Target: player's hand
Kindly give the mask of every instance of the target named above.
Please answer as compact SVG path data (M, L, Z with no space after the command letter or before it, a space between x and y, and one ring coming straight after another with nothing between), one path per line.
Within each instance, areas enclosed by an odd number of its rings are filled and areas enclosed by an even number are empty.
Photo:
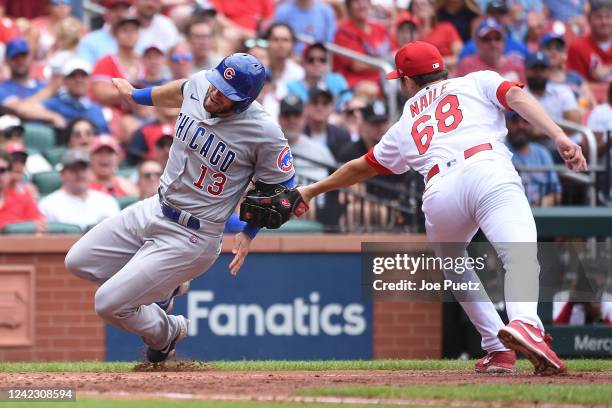
M587 166L586 159L583 154L580 146L567 137L560 137L555 140L557 150L561 156L565 163L568 168L575 171L587 171Z
M124 107L130 109L135 108L136 104L132 98L132 93L135 88L130 84L130 82L125 79L121 78L112 78L112 82L115 87L119 93L121 104Z
M229 266L231 276L236 276L238 272L243 264L246 257L249 251L250 244L252 240L251 238L242 232L235 235L234 240L234 246L232 250L234 257Z
M298 192L299 192L307 206L310 207L310 201L312 200L313 196L311 192L310 191L309 186L299 186L301 187L297 187Z

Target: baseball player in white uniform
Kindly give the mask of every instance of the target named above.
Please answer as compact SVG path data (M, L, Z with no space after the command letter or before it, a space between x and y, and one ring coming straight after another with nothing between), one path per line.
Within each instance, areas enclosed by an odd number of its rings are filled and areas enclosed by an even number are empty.
M175 81L158 87L135 90L125 79L113 80L125 103L175 107L181 107L167 165L161 179L159 194L139 202L95 227L78 241L67 254L65 262L69 271L100 286L95 293L95 311L107 322L141 337L147 346L147 359L151 362L162 362L175 353L176 343L186 336L188 322L185 317L168 314L173 297L184 292L185 283L204 273L219 256L225 222L232 213L253 176L261 183L272 187L293 185L294 173L291 152L282 131L270 115L255 100L264 84L266 70L259 60L249 54L234 54L223 59L215 69L199 72L188 79ZM243 232L236 235L233 252L235 256L229 266L231 274L235 275L242 265L251 241L259 229L248 223Z
M425 215L427 236L431 243L460 243L454 246L434 245L438 256L464 256L466 247L480 227L493 245L504 264L506 305L510 323L505 325L490 301L483 301L483 297L464 297L459 301L482 337L482 346L488 353L475 364L477 372L505 372L514 370L517 350L526 355L534 365L536 374L548 375L566 372L566 367L549 346L549 339L537 314L537 295L539 276L536 245L513 252L511 242L537 242L536 226L520 178L511 161L511 154L503 143L506 133L504 110L514 110L554 141L559 152L569 168L578 171L586 169L586 161L580 150L549 117L535 99L521 89L523 84L507 81L495 72L487 71L476 72L460 78L448 79L443 60L436 47L417 40L402 47L395 56L396 70L387 75L388 79L400 79L403 92L408 98L401 117L366 155L347 163L327 178L309 186L297 188L306 202L319 194L361 182L377 174L401 174L412 168L424 176L426 184L422 208ZM478 278L472 269L462 275L445 270L447 278L477 282ZM527 291L532 302L516 302ZM525 274L525 268L533 273Z

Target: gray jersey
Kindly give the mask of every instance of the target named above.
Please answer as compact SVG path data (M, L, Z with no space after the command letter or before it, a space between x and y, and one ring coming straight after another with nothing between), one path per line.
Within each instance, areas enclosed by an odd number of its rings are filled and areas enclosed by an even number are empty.
M284 182L291 178L294 173L292 156L287 141L278 125L259 103L254 102L243 112L223 118L214 118L204 109L203 104L209 84L205 76L205 70L191 76L183 91L183 104L175 126L174 139L164 173L161 179L161 189L165 198L169 203L202 219L214 222L225 222L237 205L252 176L265 183L272 184Z

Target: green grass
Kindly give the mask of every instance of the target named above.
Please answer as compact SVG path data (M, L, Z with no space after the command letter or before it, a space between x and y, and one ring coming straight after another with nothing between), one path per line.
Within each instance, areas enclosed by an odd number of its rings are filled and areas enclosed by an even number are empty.
M288 403L252 402L230 402L208 401L176 400L172 401L162 400L127 400L115 399L113 400L81 398L74 402L38 402L34 405L28 405L38 408L106 408L112 405L113 408L222 408L262 408L266 407L283 408L347 408L347 405L333 404ZM0 407L5 408L25 408L27 405L22 402L14 403L6 403L0 402ZM350 405L351 408L371 408L371 405ZM378 405L376 407L384 407L391 408L390 406ZM433 408L428 405L427 408Z
M338 370L467 370L472 371L474 364L474 360L372 360L370 361L214 361L201 365L207 369L222 371L293 371L297 370L314 371ZM82 362L0 362L0 372L127 372L132 371L137 363L131 362L111 362L86 361ZM569 371L612 371L612 360L566 360ZM526 360L518 360L518 369L531 370L531 364Z
M609 404L612 400L612 385L581 385L559 384L518 384L508 385L504 384L476 385L472 384L464 385L441 385L433 386L416 386L410 387L388 386L366 387L361 386L333 387L300 390L295 394L303 396L345 396L375 398L419 399L435 399L473 401L512 401L550 403L585 404L589 405L598 404Z
M214 361L202 364L204 369L223 371L293 371L297 370L312 371L341 370L449 370L453 371L470 370L474 369L474 360L379 360L357 361L332 361ZM18 362L14 363L0 362L0 372L131 372L138 363L126 362L82 361L78 362ZM612 371L612 360L566 360L567 364L570 371ZM526 360L519 360L518 369L531 370L531 364Z

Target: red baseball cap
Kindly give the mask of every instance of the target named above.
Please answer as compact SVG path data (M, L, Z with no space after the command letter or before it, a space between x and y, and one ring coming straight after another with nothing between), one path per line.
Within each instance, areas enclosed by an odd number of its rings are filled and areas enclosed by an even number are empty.
M94 140L89 150L89 153L92 154L103 148L108 148L118 154L121 152L121 148L117 141L112 137L108 135L101 135Z
M396 70L391 72L386 75L386 79L396 79L406 76L410 77L413 76L426 74L440 71L444 69L444 61L439 51L434 45L421 41L415 41L407 44L398 50L395 56Z

